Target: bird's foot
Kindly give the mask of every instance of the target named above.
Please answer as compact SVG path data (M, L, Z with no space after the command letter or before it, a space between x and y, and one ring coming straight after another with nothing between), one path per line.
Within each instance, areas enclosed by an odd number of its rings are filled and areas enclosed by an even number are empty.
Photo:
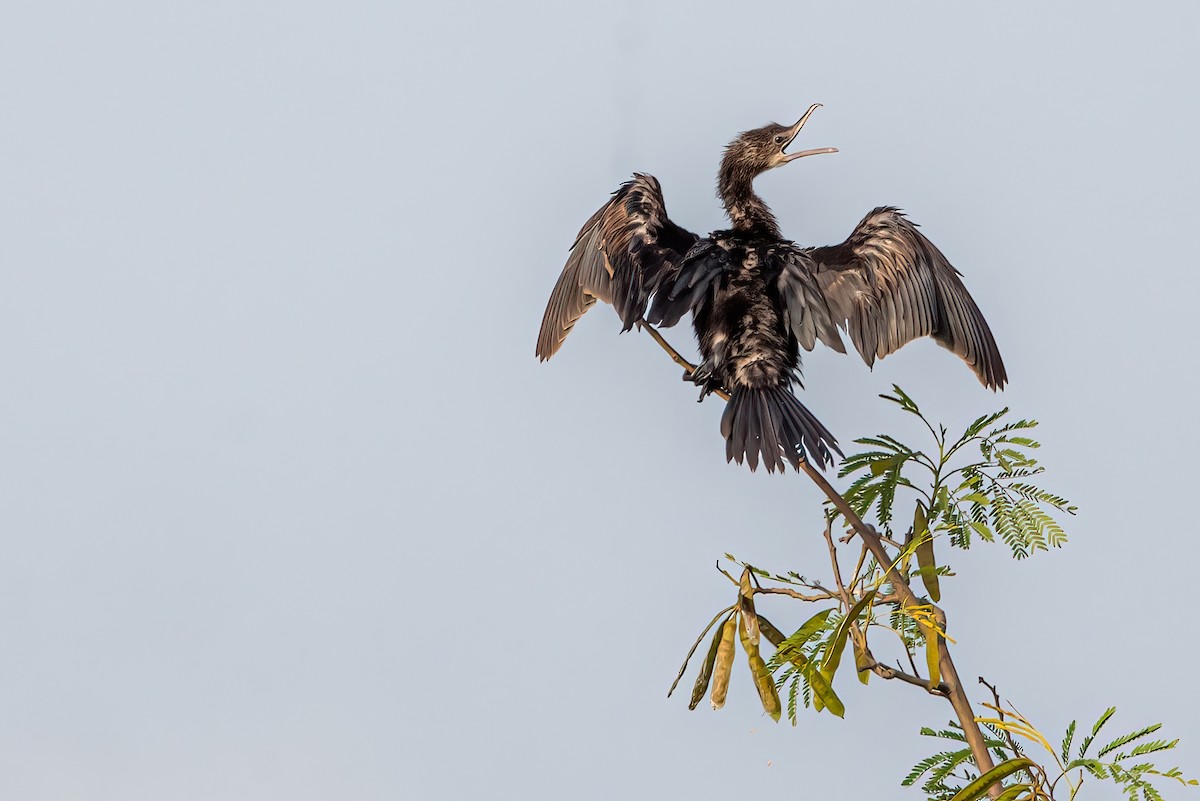
M702 402L706 396L721 389L720 381L715 377L713 366L709 361L703 361L690 372L685 372L682 380L696 384L700 389L700 395L697 402Z
M691 372L684 372L683 380L692 382L700 386L704 386L712 382L713 376L713 365L708 361L703 361L696 366Z

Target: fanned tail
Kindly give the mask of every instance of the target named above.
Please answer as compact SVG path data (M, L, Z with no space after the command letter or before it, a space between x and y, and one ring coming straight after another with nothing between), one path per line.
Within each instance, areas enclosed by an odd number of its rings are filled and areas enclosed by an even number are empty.
M822 469L833 462L833 453L843 456L835 438L820 422L785 386L764 388L738 388L733 391L721 420L721 432L727 443L727 459L739 463L748 462L751 470L756 470L760 459L768 472L784 471L786 463L798 470L801 462L807 459Z

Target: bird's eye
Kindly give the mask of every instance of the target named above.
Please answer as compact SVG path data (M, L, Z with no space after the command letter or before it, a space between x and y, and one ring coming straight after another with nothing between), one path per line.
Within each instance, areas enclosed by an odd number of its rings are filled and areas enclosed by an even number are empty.
M774 142L777 144L781 144L783 143L785 138L781 135L776 135L774 138Z

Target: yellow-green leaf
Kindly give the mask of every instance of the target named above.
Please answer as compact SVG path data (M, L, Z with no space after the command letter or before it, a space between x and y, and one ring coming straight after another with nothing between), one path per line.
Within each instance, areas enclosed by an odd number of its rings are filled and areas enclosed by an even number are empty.
M996 799L996 801L1014 801L1032 790L1032 785L1028 783L1021 783L1009 787L1002 792Z
M724 631L724 623L716 629L704 662L694 685L689 704L689 710L694 710L707 691Z
M818 707L818 712L822 708L826 708L834 715L840 718L844 717L844 705L829 683L813 663L809 662L804 674L813 692L814 707ZM821 706L816 705L819 699Z
M859 646L857 642L853 642L853 644L857 674L860 682L865 685L868 684L871 673L870 667L871 661L864 651Z
M903 462L905 457L901 455L897 455L878 460L871 462L870 467L873 476L879 476Z
M858 619L864 608L875 598L876 590L870 590L857 601L846 616L842 618L829 643L822 666L822 672L828 671L827 675L831 677L836 670L851 626Z
M797 650L789 654L789 661L799 669L808 682L811 689L814 708L819 711L827 707L830 712L840 718L844 716L844 705L825 678L821 674L817 665Z
M827 619L833 611L832 607L815 614L808 620L789 638L797 649L819 632L823 630ZM779 643L771 642L778 647Z
M781 703L772 676L760 654L758 646L750 636L747 624L747 617L742 615L739 633L743 649L747 654L750 670L764 710L773 720L778 721L781 715Z
M918 623L920 630L926 641L926 651L928 678L930 688L935 688L940 682L940 672L939 637L935 629L924 624Z
M977 778L954 795L951 801L976 801L984 796L992 785L1019 771L1028 769L1035 766L1031 759L1020 757L1015 759L1004 762Z
M936 569L932 535L928 528L925 510L922 504L918 503L914 515L913 537L916 544L915 552L919 566L922 570L921 579L931 599L935 602L940 601L940 590L939 579Z
M735 650L735 641L737 637L737 615L733 615L725 622L721 630L721 638L718 646L713 673L711 703L713 709L720 709L725 704Z

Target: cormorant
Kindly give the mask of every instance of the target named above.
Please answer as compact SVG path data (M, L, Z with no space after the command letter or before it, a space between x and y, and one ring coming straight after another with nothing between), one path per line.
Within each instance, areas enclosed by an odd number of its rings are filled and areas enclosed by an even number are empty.
M626 331L643 321L669 327L690 310L703 361L691 377L706 394L723 386L731 396L721 421L728 459L756 468L760 458L769 473L810 458L823 468L839 450L834 437L789 390L793 382L799 384L799 349L812 350L818 339L843 354L846 350L837 329L845 329L867 365L926 334L962 358L988 389L1002 389L1008 377L989 327L949 261L896 207L879 207L868 213L842 245L804 249L783 238L775 217L751 185L760 173L806 156L837 152L835 148L785 152L819 104L813 104L792 127L773 123L741 134L726 147L718 177L718 191L732 227L701 238L669 220L658 180L637 172L582 227L550 297L535 350L540 360L551 358L581 315L599 299L614 305Z

